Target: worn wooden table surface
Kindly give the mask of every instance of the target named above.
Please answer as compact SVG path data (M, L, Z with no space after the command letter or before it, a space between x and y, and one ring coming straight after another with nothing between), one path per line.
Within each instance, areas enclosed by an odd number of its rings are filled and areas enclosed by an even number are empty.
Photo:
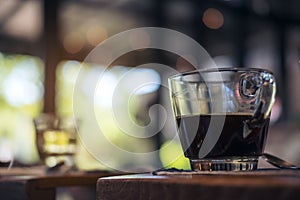
M270 199L275 200L280 199L300 199L300 171L289 171L270 170L251 173L215 173L193 174L166 174L158 175L146 174L119 176L100 178L97 183L97 200L104 200L131 199L173 199L171 200L181 199L185 200L190 199L199 199L203 200L220 199L229 200L237 199L242 200L265 199Z
M121 173L115 173L102 171L96 172L80 172L62 173L42 174L38 172L34 173L32 169L30 173L26 172L22 174L20 170L14 174L14 170L11 171L1 171L0 176L0 199L3 200L19 199L26 200L52 200L56 199L56 192L58 188L77 187L78 189L83 188L89 188L89 193L95 193L93 194L89 194L90 197L96 197L96 182L100 177L116 175ZM86 195L84 199L89 199Z

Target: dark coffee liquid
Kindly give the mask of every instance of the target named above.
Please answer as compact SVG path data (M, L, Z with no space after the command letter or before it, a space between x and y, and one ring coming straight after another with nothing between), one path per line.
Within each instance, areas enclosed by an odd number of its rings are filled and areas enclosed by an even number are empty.
M230 156L258 156L262 154L266 139L269 123L269 119L254 120L252 115L230 114L225 115L219 114L210 115L187 116L182 116L177 118L177 124L179 128L179 135L184 150L185 156L191 159L199 159L199 153L204 139L208 131L212 117L214 121L224 121L224 126L219 129L221 132L219 139L205 158L223 157Z

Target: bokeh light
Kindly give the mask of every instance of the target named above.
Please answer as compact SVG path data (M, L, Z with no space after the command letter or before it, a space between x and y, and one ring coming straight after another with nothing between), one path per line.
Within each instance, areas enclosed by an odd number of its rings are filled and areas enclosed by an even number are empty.
M101 42L106 39L108 34L107 35L107 30L101 26L97 25L93 25L87 30L86 34L86 38L88 43L93 46L96 46Z
M4 97L8 104L18 107L26 105L30 105L36 103L42 99L44 90L41 82L36 80L39 75L39 71L38 67L33 60L29 59L25 60L25 59L14 67L10 74L4 79L2 87L2 92Z
M202 19L203 22L208 28L213 29L218 29L222 27L224 23L224 18L222 13L218 10L214 8L208 8L204 13Z
M78 33L74 32L69 33L71 34L66 35L63 41L63 45L65 49L68 53L74 54L79 52L83 47L85 42L83 37Z

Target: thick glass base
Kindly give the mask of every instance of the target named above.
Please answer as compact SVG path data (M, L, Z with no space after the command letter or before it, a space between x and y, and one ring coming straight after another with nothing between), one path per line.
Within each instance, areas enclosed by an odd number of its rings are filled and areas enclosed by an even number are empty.
M258 157L223 157L225 158L207 159L190 159L190 162L192 170L197 171L247 171L256 170L257 168L258 161Z
M73 167L75 164L74 157L70 155L61 155L59 156L49 156L45 158L44 163L47 167L54 167L58 165L64 165L69 167Z

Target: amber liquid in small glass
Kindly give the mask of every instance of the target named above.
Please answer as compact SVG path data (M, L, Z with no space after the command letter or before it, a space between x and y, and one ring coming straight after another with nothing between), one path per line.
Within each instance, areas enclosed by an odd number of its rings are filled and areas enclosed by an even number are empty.
M76 151L76 137L75 139L72 135L66 131L62 130L49 129L51 130L41 130L37 132L37 146L39 155L42 161L47 165L51 165L52 164L48 162L58 162L62 161L66 158L68 157L72 158Z

